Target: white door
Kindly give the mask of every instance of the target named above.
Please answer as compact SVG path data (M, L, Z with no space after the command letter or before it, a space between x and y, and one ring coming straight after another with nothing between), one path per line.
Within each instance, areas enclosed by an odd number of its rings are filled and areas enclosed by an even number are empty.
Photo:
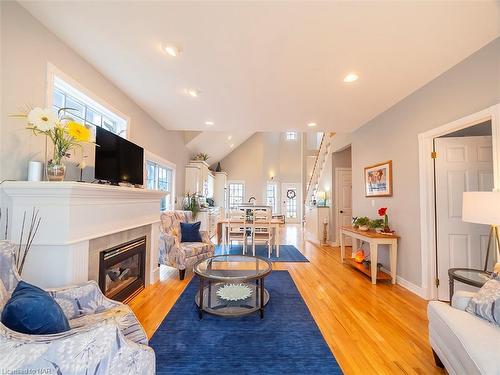
M348 226L352 224L352 172L350 168L335 168L335 206L334 208L336 213L335 220L335 242L340 245L340 226ZM351 238L346 236L346 245L351 247Z
M466 223L462 221L462 197L464 191L491 191L493 187L492 136L479 136L477 137L461 137L439 138L435 139L435 145L437 154L436 163L436 202L437 224L437 255L439 284L438 291L438 298L442 300L449 300L448 268L461 267L483 269L489 233L489 226L485 225ZM455 290L468 288L455 281Z
M301 208L302 204L301 195L301 187L300 183L282 183L281 185L282 189L281 190L282 212L285 216L285 223L300 223L301 219Z

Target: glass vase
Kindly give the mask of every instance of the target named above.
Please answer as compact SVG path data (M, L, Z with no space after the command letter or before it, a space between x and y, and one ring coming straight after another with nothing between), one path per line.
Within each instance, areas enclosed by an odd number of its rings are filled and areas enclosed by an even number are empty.
M47 164L47 177L49 181L55 181L59 182L64 180L66 169L65 165L61 162L57 162L49 161Z

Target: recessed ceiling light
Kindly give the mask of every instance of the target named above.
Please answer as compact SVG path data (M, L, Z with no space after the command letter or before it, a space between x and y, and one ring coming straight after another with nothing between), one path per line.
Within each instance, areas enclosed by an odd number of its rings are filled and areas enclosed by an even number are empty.
M165 53L173 57L178 57L181 53L182 52L180 48L174 45L170 44L165 44L167 45L163 45L163 49Z
M230 148L233 148L234 146L234 144L230 144Z
M232 136L230 134L227 139L230 140L232 139Z
M317 124L313 122L311 122L306 125L309 127L315 127Z
M355 82L359 78L357 74L353 73L349 73L344 77L343 82L348 83L350 83Z
M193 89L186 89L185 91L187 95L191 97L196 98L200 95L201 92L199 90Z
M214 124L214 122L212 121L207 121L206 120L205 125L209 126L213 126Z

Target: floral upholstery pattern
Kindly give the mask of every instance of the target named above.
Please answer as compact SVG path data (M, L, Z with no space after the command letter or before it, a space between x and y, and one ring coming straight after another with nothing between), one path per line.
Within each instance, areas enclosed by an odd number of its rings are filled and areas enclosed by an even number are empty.
M155 374L155 355L153 350L146 345L147 337L142 327L129 307L123 304L104 297L96 282L90 281L79 286L48 290L62 308L70 323L71 331L50 335L30 335L14 332L0 323L0 373L94 374L98 375L111 374ZM6 241L0 241L0 313L20 278L13 265L14 246Z
M211 242L207 231L200 231L203 242L199 243L195 242L182 242L180 226L180 222L192 222L192 215L191 211L167 211L161 215L160 239L159 244L159 263L174 267L180 270L191 268L197 261L210 257L214 255L215 247Z

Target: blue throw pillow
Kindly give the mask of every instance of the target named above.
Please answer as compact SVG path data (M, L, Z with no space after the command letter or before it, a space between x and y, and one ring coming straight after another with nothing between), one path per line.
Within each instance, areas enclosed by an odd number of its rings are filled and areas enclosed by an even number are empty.
M38 335L47 334L53 334L63 332L70 330L69 323L62 309L48 292L26 282L20 281L4 307L1 317L1 322L7 327L13 330L21 333Z
M203 242L201 236L200 232L200 228L201 222L191 223L185 223L181 222L180 224L181 228L181 242Z

